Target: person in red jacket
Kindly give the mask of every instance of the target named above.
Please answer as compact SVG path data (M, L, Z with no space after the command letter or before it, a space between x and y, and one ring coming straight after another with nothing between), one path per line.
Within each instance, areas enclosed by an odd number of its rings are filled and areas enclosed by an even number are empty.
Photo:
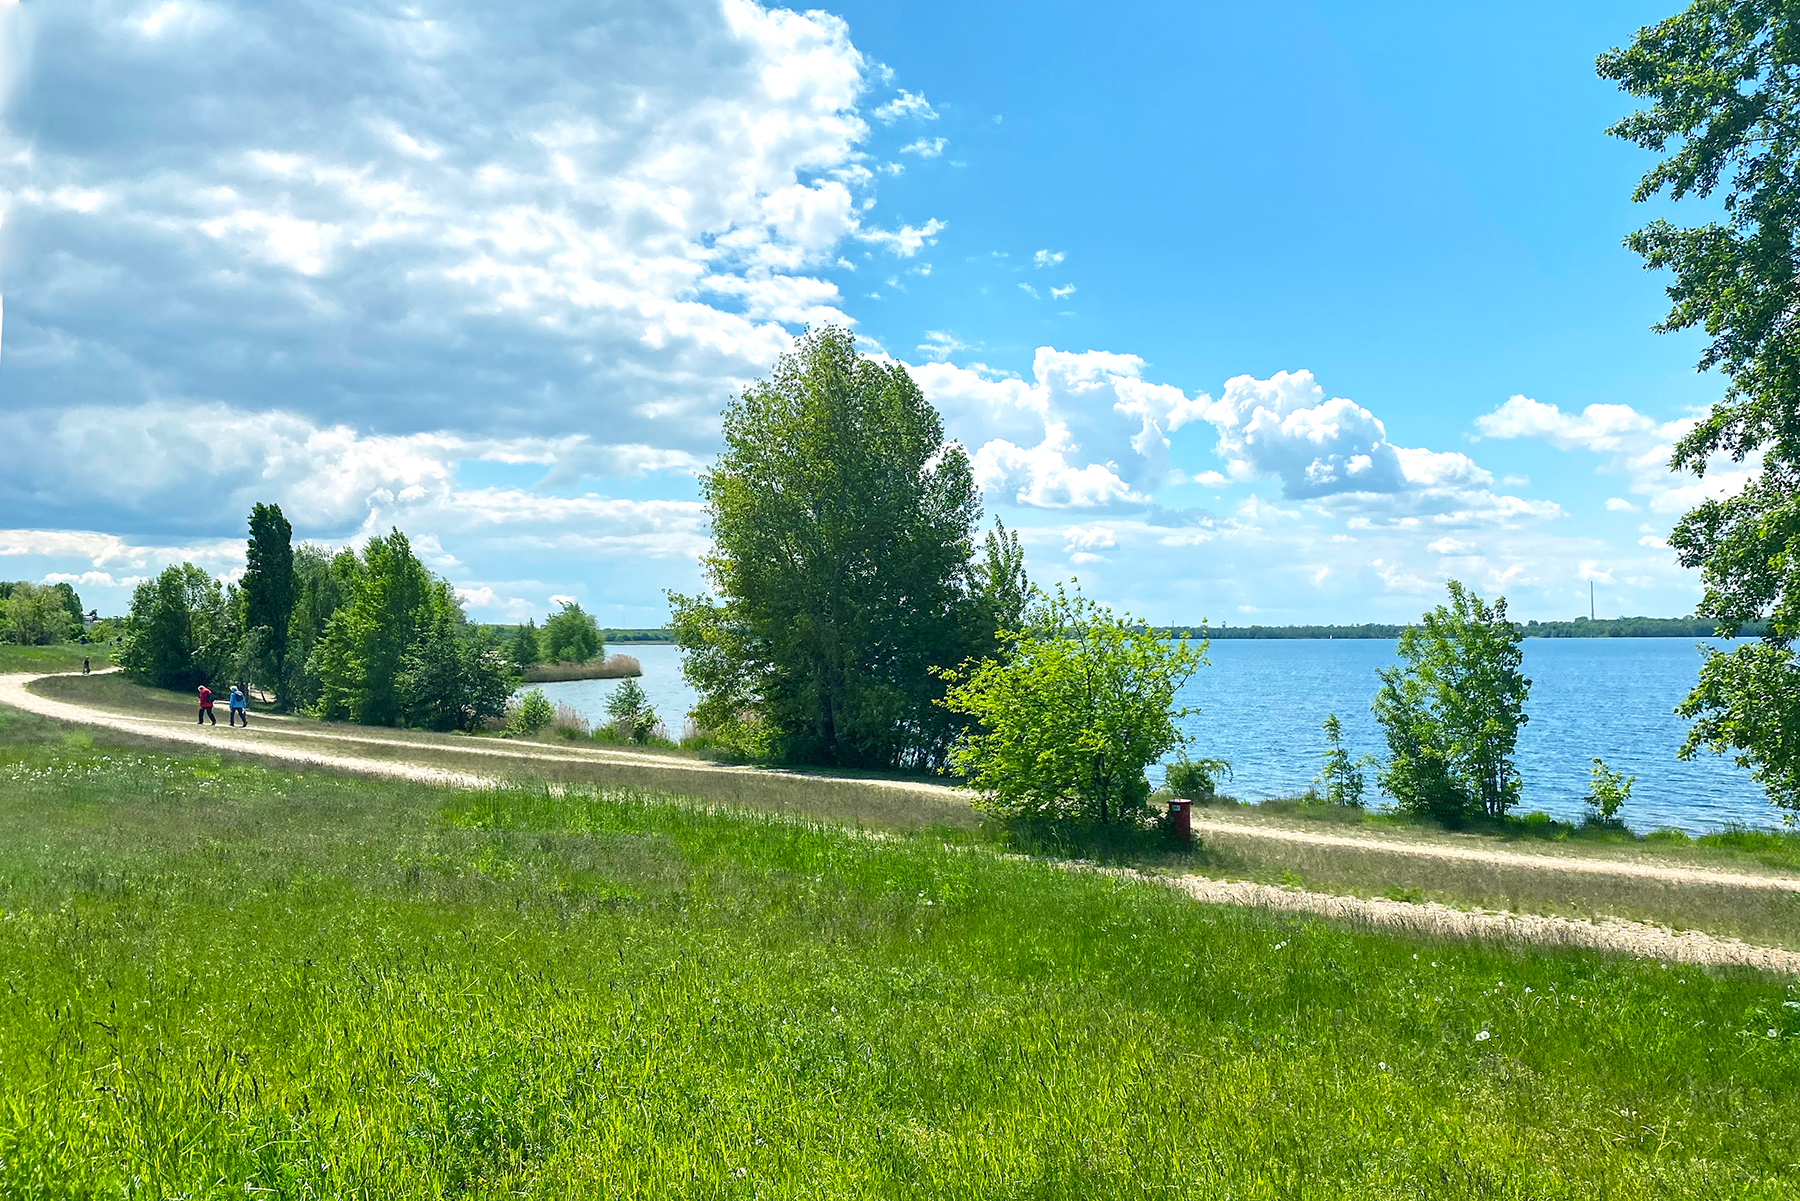
M196 724L204 724L209 721L216 726L216 718L213 712L213 698L210 689L203 684L198 688L199 710Z

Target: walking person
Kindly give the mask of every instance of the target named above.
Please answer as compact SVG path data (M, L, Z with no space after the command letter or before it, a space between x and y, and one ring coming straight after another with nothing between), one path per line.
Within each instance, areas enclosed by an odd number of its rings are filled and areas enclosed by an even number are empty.
M213 700L212 691L203 683L198 689L199 711L196 724L204 724L210 721L212 725L216 726L216 717L213 711Z
M235 728L241 718L244 728L248 727L247 704L247 697L237 685L233 685L228 698L228 725Z
M82 670L82 674L85 676L90 673L90 659L84 657Z

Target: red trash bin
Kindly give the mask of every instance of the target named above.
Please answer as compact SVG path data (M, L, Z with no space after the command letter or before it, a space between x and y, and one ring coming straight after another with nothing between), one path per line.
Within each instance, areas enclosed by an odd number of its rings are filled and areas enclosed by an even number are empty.
M1174 798L1168 802L1167 818L1168 826L1172 840L1179 846L1185 848L1191 846L1191 825L1190 812L1192 801L1188 799Z

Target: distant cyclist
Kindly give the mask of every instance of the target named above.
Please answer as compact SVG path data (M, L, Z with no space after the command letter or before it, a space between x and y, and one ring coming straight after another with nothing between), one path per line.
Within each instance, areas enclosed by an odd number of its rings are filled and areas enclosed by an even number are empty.
M83 662L82 673L84 676L90 674L90 662L89 658L84 658Z
M204 724L210 721L212 725L216 726L216 717L213 711L213 696L211 690L204 684L198 687L199 711L196 724Z
M228 725L235 727L241 718L244 728L248 727L247 704L247 698L237 685L233 685L228 698L229 713L228 718Z

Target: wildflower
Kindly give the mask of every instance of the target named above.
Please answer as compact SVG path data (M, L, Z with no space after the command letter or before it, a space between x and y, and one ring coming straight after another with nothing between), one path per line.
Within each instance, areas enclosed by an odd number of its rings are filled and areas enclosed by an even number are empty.
M1284 940L1276 945L1273 949L1277 951L1285 948L1288 944L1288 942Z
M1388 1071L1388 1065L1384 1061L1378 1063L1378 1066L1381 1071Z
M1481 1042L1488 1041L1491 1037L1490 1031L1483 1029L1476 1036L1476 1041Z
M1779 1037L1779 1032L1773 1028L1769 1028L1766 1035L1770 1038L1775 1038Z

